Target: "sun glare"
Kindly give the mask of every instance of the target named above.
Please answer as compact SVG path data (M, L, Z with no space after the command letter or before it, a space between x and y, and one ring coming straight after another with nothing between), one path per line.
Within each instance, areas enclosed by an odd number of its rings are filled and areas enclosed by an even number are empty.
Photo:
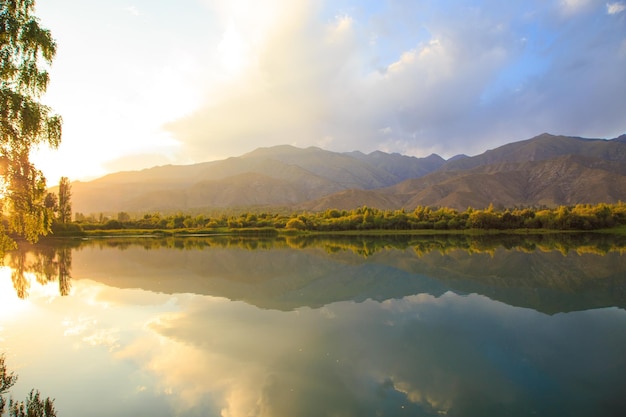
M13 316L17 313L26 309L31 306L33 301L37 300L47 302L60 297L59 291L58 282L51 282L44 284L39 283L34 275L30 273L23 274L26 282L27 294L24 299L20 299L16 290L13 285L12 276L12 268L3 265L0 269L0 317L5 318Z
M28 307L30 301L20 299L13 287L11 277L12 269L8 267L4 266L0 268L0 318L8 318L12 316L16 313L23 310Z
M235 76L241 73L247 66L249 62L249 47L244 38L239 31L237 31L233 22L231 22L224 33L221 41L218 47L218 50L221 63L228 75Z

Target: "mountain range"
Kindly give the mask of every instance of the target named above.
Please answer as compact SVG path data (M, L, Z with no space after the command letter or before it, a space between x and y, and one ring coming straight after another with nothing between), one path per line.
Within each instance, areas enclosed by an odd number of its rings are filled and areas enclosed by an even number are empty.
M492 204L503 207L523 206L547 206L626 201L626 134L612 140L583 138L543 134L534 138L505 145L472 157L462 155L446 160L435 154L422 158L378 151L367 154L361 152L337 153L314 147L303 149L285 145L258 149L238 157L190 165L165 165L137 171L117 172L92 181L72 183L72 211L86 214L128 212L197 212L205 210L256 209L324 210L329 208L350 209L365 205L382 209L412 209L417 206L444 206L462 210L468 207L483 208Z

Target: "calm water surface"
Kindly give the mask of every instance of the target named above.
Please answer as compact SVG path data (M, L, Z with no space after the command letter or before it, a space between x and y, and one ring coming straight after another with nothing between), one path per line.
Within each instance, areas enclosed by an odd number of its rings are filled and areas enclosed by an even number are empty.
M626 241L618 238L585 236L480 238L450 237L236 239L226 238L115 239L58 241L22 246L7 256L0 272L0 350L20 379L10 394L22 400L33 387L55 400L59 416L436 416L626 416Z

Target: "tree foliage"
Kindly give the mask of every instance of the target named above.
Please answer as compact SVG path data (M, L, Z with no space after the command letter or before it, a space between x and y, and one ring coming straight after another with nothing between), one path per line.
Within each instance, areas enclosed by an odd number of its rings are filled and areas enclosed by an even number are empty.
M25 401L15 401L11 398L8 403L8 415L11 417L56 417L56 412L54 405L54 401L49 398L42 399L38 390L31 390ZM0 354L0 416L5 415L5 410L7 403L4 396L17 381L17 377L14 373L7 370L5 363L5 357Z
M7 221L9 233L16 233L33 242L49 231L51 221L44 203L46 192L46 183L43 174L30 161L31 150L41 145L46 145L56 148L60 143L62 122L61 117L53 113L49 107L40 103L39 99L46 90L49 82L49 76L44 64L50 65L56 52L56 44L49 30L41 27L38 19L34 14L35 0L3 0L0 4L0 175L2 206L3 213ZM3 242L10 242L6 238L7 229L0 230Z
M180 213L167 216L157 213L145 214L137 218L126 212L120 212L115 219L92 215L86 216L81 213L76 213L77 222L73 224L83 230L140 229L150 230L163 229L175 230L185 229L197 231L223 229L281 229L299 231L319 231L394 230L510 230L519 229L578 230L582 231L604 229L626 224L626 204L620 202L616 204L561 206L554 208L520 208L497 210L491 206L485 209L477 209L469 208L464 211L447 208L436 208L420 206L411 211L403 210L381 210L364 206L353 210L339 210L335 209L311 213L296 212L287 214L265 212L230 215L192 215Z
M69 179L66 177L61 177L59 184L58 205L58 219L61 224L67 224L71 222L72 213L71 198L71 187Z

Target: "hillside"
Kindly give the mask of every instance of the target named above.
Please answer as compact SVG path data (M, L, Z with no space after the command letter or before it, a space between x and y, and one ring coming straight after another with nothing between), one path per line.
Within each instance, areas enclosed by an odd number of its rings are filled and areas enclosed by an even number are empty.
M604 160L626 162L626 149L624 145L625 135L613 140L595 139L588 139L576 137L558 136L545 133L534 138L504 145L495 149L489 150L478 156L448 161L441 169L445 170L464 170L486 165L499 164L507 162L525 162L544 161L567 155L583 155Z
M419 158L377 151L367 155L360 152L336 153L313 147L304 149L286 145L259 149L238 157L186 166L162 166L139 171L115 173L89 182L76 182L72 184L74 212L87 213L146 212L161 211L166 212L208 209L289 207L293 209L322 210L329 208L349 209L365 205L382 209L412 208L419 205L442 206L464 209L469 206L481 208L492 204L507 207L525 205L532 206L626 201L626 135L610 140L577 138L544 134L535 138L508 144L473 157L459 156L446 161L437 155Z
M375 156L343 154L312 147L305 149L285 145L268 148L261 148L241 156L218 161L182 166L163 166L137 171L114 173L89 182L76 182L72 184L74 212L87 213L130 211L136 212L159 211L174 211L210 208L290 206L348 189L372 189L391 186L409 178L428 173L442 165L445 160L435 155L425 158L418 158L380 152Z
M468 207L483 208L492 204L503 207L524 206L546 206L569 205L581 203L615 203L626 198L626 147L622 137L612 140L590 140L542 135L537 138L504 146L477 156L462 158L442 166L440 170L416 179L410 179L390 187L353 194L343 191L300 205L301 209L320 210L331 208L350 209L365 205L380 208L414 208L419 205L449 207L463 210ZM379 200L389 203L382 207L375 205ZM462 169L459 165L472 168Z
M469 206L479 208L487 207L492 203L499 206L510 207L518 205L535 206L543 206L570 205L580 203L615 203L626 197L626 164L575 155L569 155L545 161L489 165L476 168L467 172L463 171L451 178L414 193L405 204L408 208L420 205L446 206L464 210Z

